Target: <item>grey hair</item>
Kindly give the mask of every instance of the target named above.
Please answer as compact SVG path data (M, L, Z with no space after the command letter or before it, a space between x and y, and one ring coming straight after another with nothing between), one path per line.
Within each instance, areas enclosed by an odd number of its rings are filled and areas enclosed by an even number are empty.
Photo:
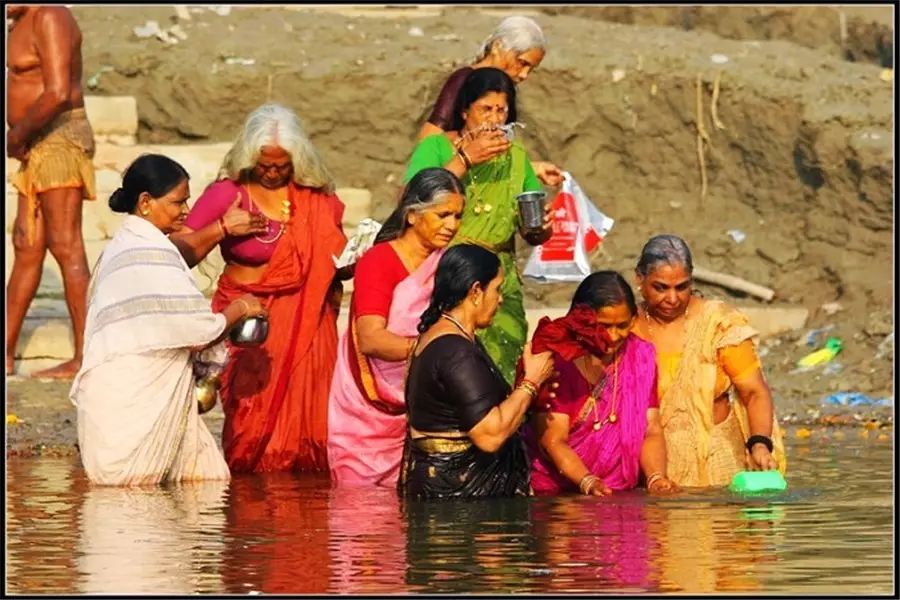
M661 234L650 238L643 247L635 270L642 276L646 276L662 264L683 266L690 276L693 271L693 265L691 252L684 240L677 236L669 234Z
M219 170L219 179L226 178L237 181L257 164L262 146L277 146L289 153L293 164L293 180L299 185L320 189L328 194L334 191L334 181L305 132L298 116L290 109L276 103L268 103L262 105L250 113L234 143L227 153Z
M503 19L491 34L485 40L475 61L483 60L490 52L495 42L499 42L500 47L505 50L512 50L520 54L535 47L546 51L546 39L540 26L533 19L523 16L510 16Z

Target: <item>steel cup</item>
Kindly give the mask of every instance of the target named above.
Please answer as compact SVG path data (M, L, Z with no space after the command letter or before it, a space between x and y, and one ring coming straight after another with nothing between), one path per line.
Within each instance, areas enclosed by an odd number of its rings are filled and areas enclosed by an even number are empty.
M251 317L242 321L233 327L229 334L231 342L236 346L243 347L251 347L260 345L267 339L269 327L268 320L263 317Z
M516 196L520 222L523 228L527 230L542 230L544 223L545 205L547 194L543 191L527 191Z

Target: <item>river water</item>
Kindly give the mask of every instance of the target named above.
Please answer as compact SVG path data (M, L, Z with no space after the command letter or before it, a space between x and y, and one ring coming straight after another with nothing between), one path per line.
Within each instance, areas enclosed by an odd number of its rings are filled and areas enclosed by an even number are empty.
M599 499L576 496L469 502L401 503L391 490L333 491L325 477L287 474L237 477L231 482L130 490L89 486L77 458L10 458L7 463L7 593L108 594L388 593L393 592L469 593L636 592L790 594L890 594L894 589L893 439L864 438L849 428L840 438L795 440L789 448L788 492L767 497L741 498L721 489L688 492L664 499L636 491Z

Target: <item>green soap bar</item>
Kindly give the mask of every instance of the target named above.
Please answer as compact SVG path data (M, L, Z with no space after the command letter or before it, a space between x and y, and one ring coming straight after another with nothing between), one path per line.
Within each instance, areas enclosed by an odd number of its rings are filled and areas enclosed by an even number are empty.
M767 491L781 491L787 489L787 482L778 470L772 470L770 471L742 471L735 474L729 487L732 492L743 493L748 493Z

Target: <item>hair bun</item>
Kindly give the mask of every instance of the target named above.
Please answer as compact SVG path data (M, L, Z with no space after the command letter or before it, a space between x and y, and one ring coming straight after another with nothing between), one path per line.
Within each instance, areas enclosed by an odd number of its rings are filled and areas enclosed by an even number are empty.
M110 195L108 202L109 208L115 212L124 213L130 212L126 206L123 188L119 187Z

